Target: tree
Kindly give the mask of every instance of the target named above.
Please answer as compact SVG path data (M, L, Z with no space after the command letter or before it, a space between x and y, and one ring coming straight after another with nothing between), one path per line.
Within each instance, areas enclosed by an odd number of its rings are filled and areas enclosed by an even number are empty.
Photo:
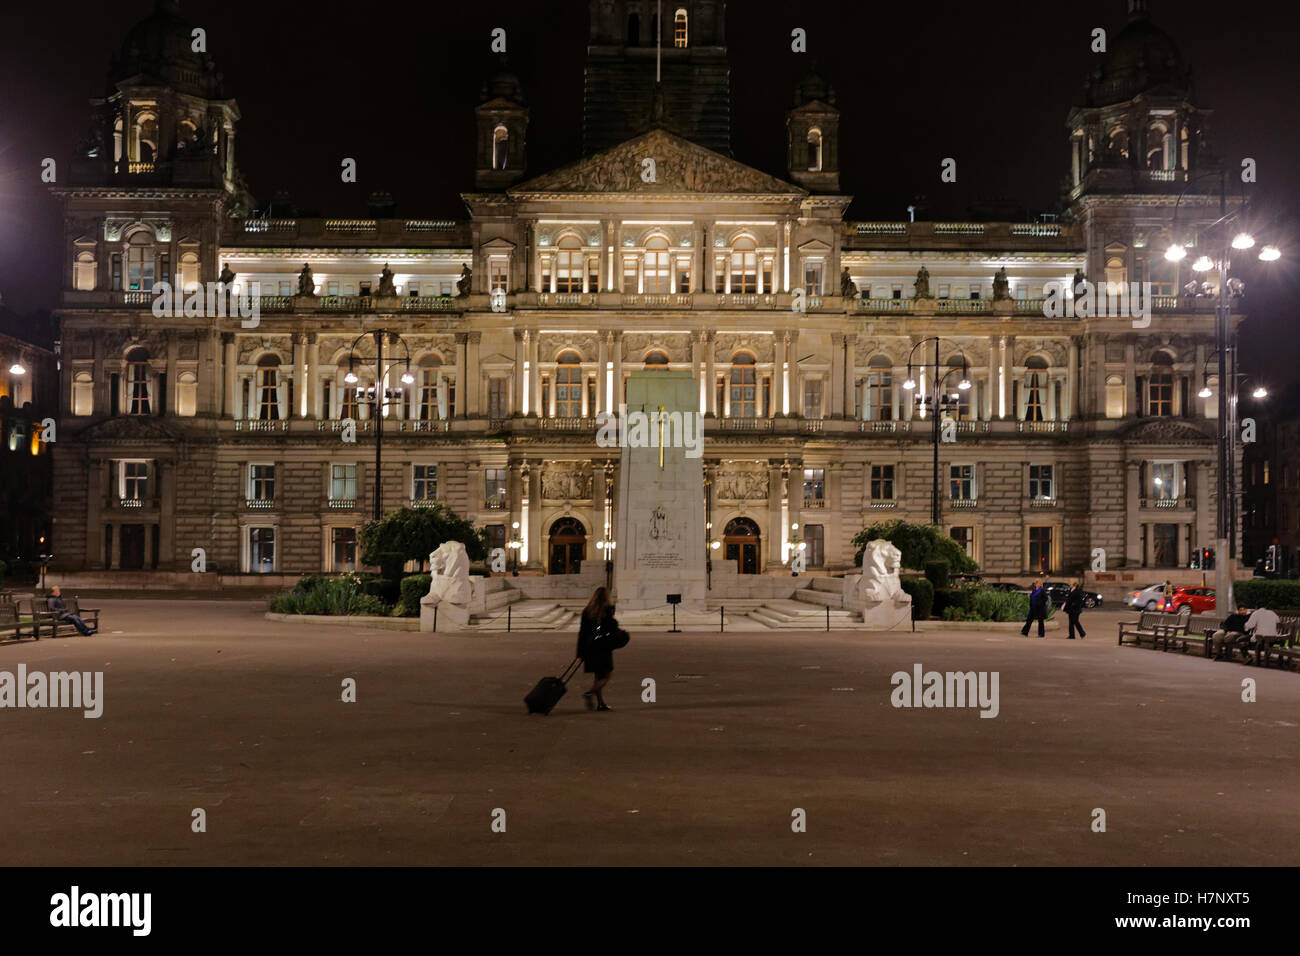
M978 571L978 564L956 543L936 526L895 520L873 524L859 532L852 540L855 547L855 564L861 564L862 554L868 542L882 537L900 550L902 568L925 571L927 563L944 561L952 573L973 573Z
M470 560L483 560L487 555L486 534L440 503L436 503L430 507L417 509L406 507L387 513L380 520L367 522L361 529L362 563L380 567L382 576L391 581L400 581L405 563L409 561L424 561L432 551L448 541L458 541L464 544Z

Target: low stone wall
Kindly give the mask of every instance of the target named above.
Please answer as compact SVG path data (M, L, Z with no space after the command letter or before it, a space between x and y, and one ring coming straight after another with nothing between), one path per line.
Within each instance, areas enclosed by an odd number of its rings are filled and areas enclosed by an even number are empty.
M404 618L351 615L304 615L268 612L263 616L269 621L287 621L306 624L321 624L337 626L349 626L407 631L419 631L419 620L415 618Z
M64 589L123 590L165 590L216 591L225 589L236 590L265 590L269 592L279 592L291 590L301 578L301 574L235 574L147 571L88 571L78 572L47 573L46 588L58 585Z

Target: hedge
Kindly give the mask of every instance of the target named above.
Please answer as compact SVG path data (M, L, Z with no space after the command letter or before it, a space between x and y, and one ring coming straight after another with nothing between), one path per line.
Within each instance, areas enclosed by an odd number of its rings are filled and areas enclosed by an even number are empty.
M1275 610L1295 609L1300 608L1300 581L1269 579L1253 579L1235 582L1233 588L1234 597L1238 605L1252 608L1265 607ZM1231 613L1229 609L1220 609L1224 615Z
M901 588L912 597L913 607L913 615L915 619L925 619L930 616L935 594L933 586L930 581L922 577L905 576L900 578Z
M412 617L419 615L421 599L428 593L431 582L431 575L427 573L409 575L402 578L400 584L401 598L398 607L398 612L401 616Z

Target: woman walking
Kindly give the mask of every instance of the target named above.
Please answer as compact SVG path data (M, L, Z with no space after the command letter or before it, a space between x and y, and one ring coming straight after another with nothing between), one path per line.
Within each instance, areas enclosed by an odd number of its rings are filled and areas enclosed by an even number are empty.
M576 653L584 662L584 671L594 675L593 687L582 695L589 710L611 711L603 699L602 690L609 681L613 667L612 654L615 649L627 645L627 634L619 628L614 615L614 605L610 603L606 587L598 587L582 613Z

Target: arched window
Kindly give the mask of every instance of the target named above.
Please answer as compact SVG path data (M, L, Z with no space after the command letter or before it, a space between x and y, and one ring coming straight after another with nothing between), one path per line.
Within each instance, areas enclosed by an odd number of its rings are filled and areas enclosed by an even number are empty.
M185 252L180 255L180 268L182 288L185 292L190 292L199 287L200 281L199 268L199 256L193 252Z
M756 246L753 240L742 236L733 243L731 258L730 279L728 291L733 294L746 293L753 293L757 291L757 269Z
M499 124L493 131L493 153L492 168L496 170L502 170L506 168L508 160L508 152L509 134L505 126Z
M1118 295L1127 288L1127 270L1123 254L1109 254L1106 260L1105 270L1108 295Z
M1148 414L1152 416L1171 416L1173 412L1173 357L1166 352L1160 351L1151 356L1152 368L1148 384Z
M893 419L894 412L893 406L892 366L889 359L883 356L875 356L868 362L868 369L863 417L868 420L888 421Z
M132 128L132 149L131 160L143 164L152 164L156 161L158 152L158 126L156 117L151 113L139 113L136 118Z
M1023 421L1042 421L1046 419L1046 410L1048 375L1048 362L1040 356L1033 356L1026 361L1025 394Z
M138 231L129 238L127 246L127 290L132 291L151 291L155 280L155 250L152 239L152 235L145 231Z
M630 13L627 19L627 45L635 47L640 45L641 41L640 34L640 17L638 13Z
M1114 127L1108 135L1107 150L1116 156L1125 159L1129 159L1129 138L1128 131L1123 127Z
M440 401L442 381L442 361L439 356L430 354L419 358L418 367L415 418L426 421L442 418L440 407L445 404L445 400Z
M127 355L127 404L128 414L137 415L151 415L151 372L149 354L144 348L134 348Z
M563 239L558 246L556 279L555 288L557 292L581 292L583 288L584 258L580 241L571 236Z
M949 414L953 419L962 420L971 418L971 395L975 388L961 389L958 385L969 372L952 372L951 370L961 370L966 368L966 363L961 355L957 355L947 358L944 384Z
M672 291L668 246L667 240L661 237L654 237L647 241L645 254L644 287L645 293L667 293Z
M121 163L123 156L123 122L120 114L115 119L113 129L114 151L114 163Z
M1179 138L1179 168L1186 170L1189 168L1189 136L1187 128L1184 126L1180 129Z
M192 416L196 415L197 395L197 375L191 371L185 371L180 374L177 384L176 411L177 416Z
M1164 170L1173 168L1173 158L1172 137L1163 121L1149 124L1146 133L1146 169L1151 170Z
M667 369L669 365L669 358L663 351L652 351L645 356L644 362L646 370L660 370Z
M287 416L281 413L280 362L278 356L266 355L259 359L257 375L257 419L262 420L279 420Z
M574 351L567 351L558 356L556 372L556 416L563 418L577 418L582 416L582 379L581 356Z
M74 261L73 280L74 289L80 291L93 291L97 283L95 258L93 253L86 250L78 252Z
M688 45L688 14L685 9L681 8L676 10L674 20L674 46L677 48L686 48Z
M732 356L732 369L730 379L730 404L729 417L751 419L756 417L757 406L756 397L756 365L754 356L741 352Z
M1105 416L1109 419L1118 419L1124 417L1126 400L1126 388L1124 380L1120 375L1113 374L1108 376L1105 381Z
M807 169L814 172L821 171L822 165L822 135L821 130L815 127L809 130L807 138Z
M75 373L73 377L72 394L72 415L77 416L89 416L93 414L93 378L91 372L82 370Z

